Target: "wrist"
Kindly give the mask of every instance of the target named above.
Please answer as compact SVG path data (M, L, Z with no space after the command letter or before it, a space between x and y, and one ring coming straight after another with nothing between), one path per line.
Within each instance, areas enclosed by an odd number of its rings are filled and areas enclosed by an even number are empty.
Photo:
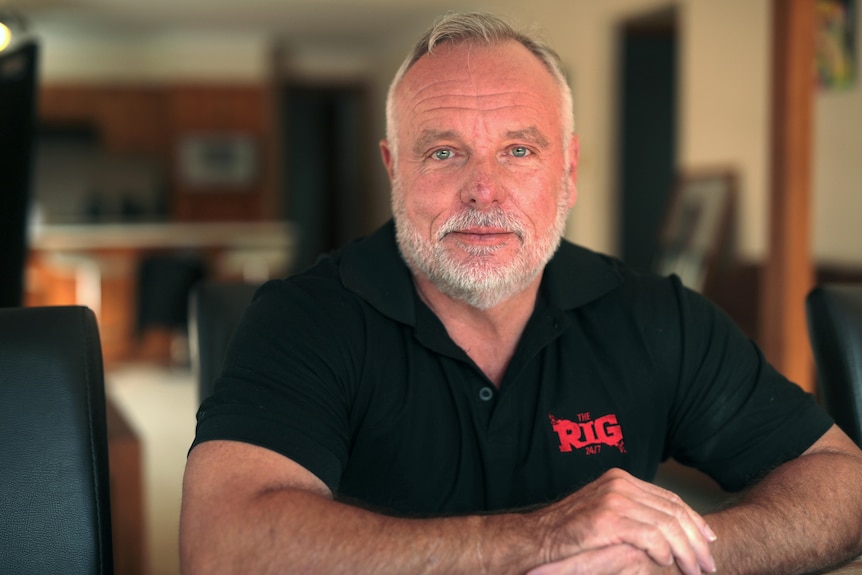
M537 566L548 562L549 552L544 542L549 538L544 537L540 517L532 513L505 513L500 514L477 516L479 523L475 554L483 573L493 574L502 573L515 573L522 574Z

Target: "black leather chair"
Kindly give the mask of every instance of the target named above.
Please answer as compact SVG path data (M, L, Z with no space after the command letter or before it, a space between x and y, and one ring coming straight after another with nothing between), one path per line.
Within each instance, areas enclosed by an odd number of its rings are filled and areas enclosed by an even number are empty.
M839 426L858 444L862 447L862 285L840 284L828 284L815 287L807 296L806 307L810 340L817 369L819 398L823 406Z
M225 352L235 329L243 315L259 285L239 282L205 281L197 284L192 290L189 303L189 335L190 355L192 370L198 383L198 395L200 402L212 393L214 381L221 369Z
M111 574L113 569L104 379L99 334L94 313L82 306L0 309L0 572L17 574Z

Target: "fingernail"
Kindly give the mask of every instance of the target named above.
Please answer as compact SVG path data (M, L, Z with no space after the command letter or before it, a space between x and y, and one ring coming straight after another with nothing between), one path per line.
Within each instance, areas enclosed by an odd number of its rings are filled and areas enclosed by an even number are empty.
M708 559L706 567L706 571L710 573L714 573L717 571L717 567L714 559L711 555Z
M706 535L708 539L712 542L716 541L718 538L714 531L711 529L709 525L706 525Z

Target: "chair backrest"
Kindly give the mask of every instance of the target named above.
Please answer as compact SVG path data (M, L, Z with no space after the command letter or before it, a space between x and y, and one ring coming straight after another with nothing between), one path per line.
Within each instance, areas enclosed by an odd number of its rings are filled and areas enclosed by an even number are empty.
M819 397L824 407L838 425L858 444L862 447L862 285L833 284L817 286L809 294L806 301L809 335L817 368Z
M259 285L239 282L203 281L194 287L190 296L189 311L189 343L192 369L198 383L198 393L200 402L212 393L214 380L221 370L225 352L235 329L252 299Z
M110 574L113 570L104 380L99 334L94 313L82 306L0 309L0 572L20 574Z

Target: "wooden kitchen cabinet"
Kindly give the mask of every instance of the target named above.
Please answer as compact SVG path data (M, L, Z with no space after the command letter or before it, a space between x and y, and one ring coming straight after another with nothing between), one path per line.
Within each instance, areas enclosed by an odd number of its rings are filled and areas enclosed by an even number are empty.
M38 112L39 122L44 126L54 128L73 127L91 129L98 137L104 152L113 156L132 155L153 157L162 162L167 177L168 197L168 218L173 221L199 222L216 221L257 221L271 219L278 214L279 190L274 162L275 116L270 88L265 84L121 85L58 85L41 86ZM212 185L204 187L194 185L183 178L178 149L189 136L209 135L238 135L254 141L255 157L255 178L241 185Z

